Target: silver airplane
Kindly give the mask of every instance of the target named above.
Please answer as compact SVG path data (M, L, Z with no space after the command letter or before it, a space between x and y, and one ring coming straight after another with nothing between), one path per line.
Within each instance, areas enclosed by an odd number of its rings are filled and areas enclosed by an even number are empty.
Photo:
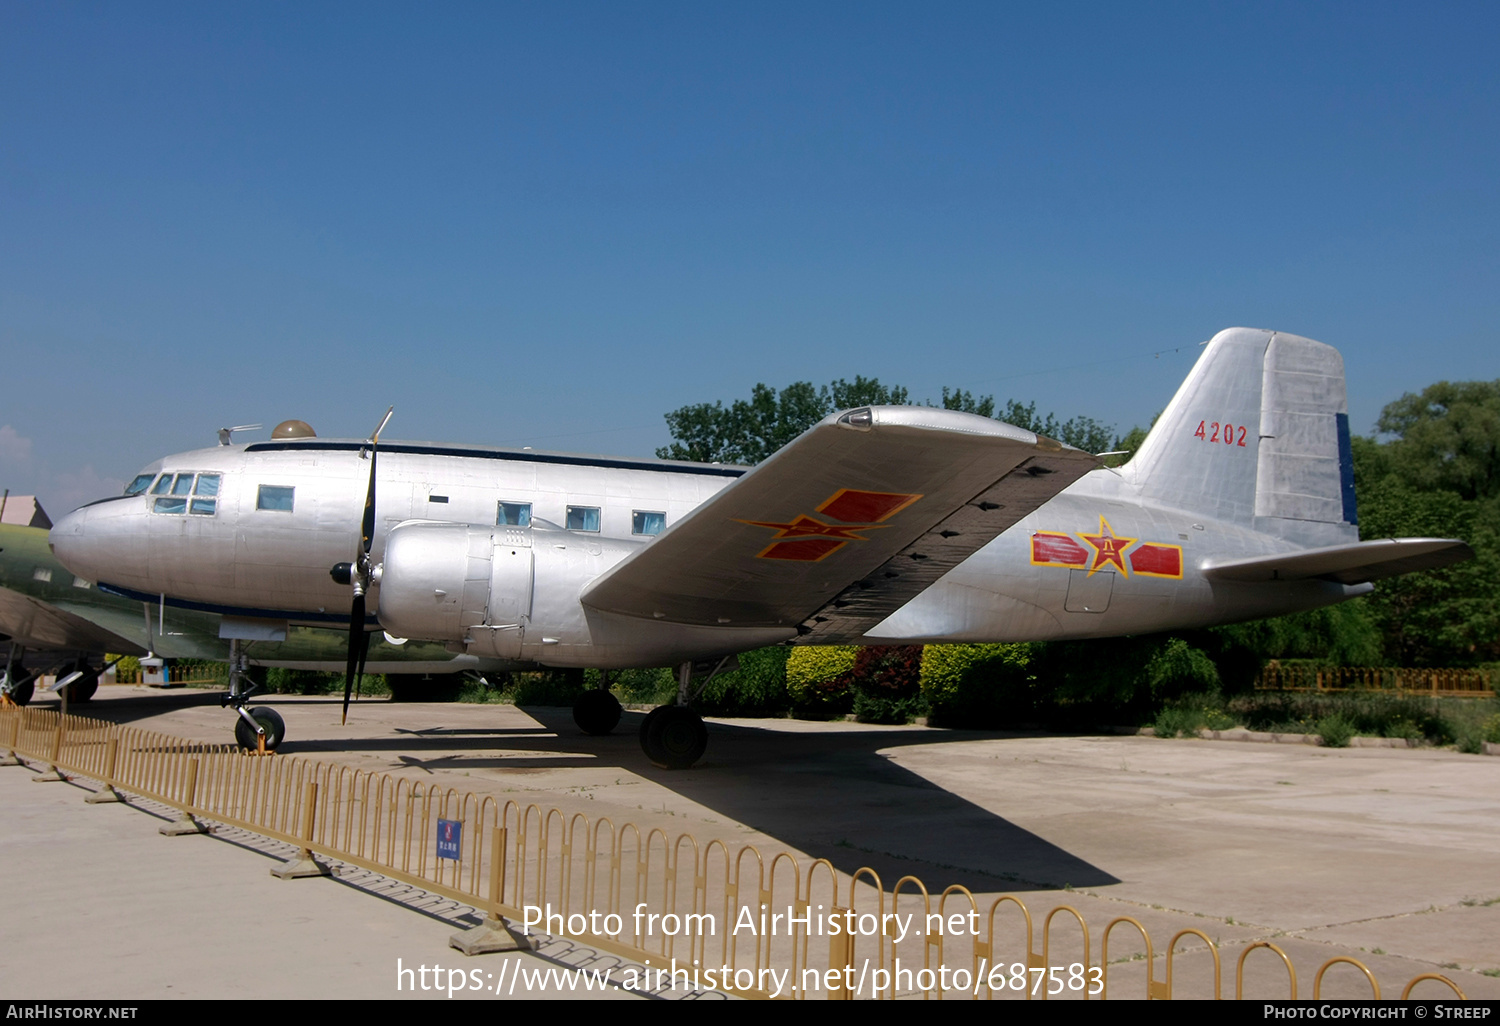
M754 469L435 444L323 439L284 424L270 442L220 446L167 457L143 470L124 495L87 505L66 516L50 533L56 555L71 571L125 596L211 610L246 625L246 636L289 622L349 622L348 693L371 629L521 665L601 668L676 666L679 701L649 713L640 733L650 760L677 769L701 758L708 734L690 704L692 679L749 649L782 643L875 645L1094 638L1200 627L1316 608L1368 593L1377 579L1471 558L1469 546L1453 538L1359 541L1342 358L1331 346L1280 332L1232 328L1215 335L1133 459L1113 470L1097 457L986 417L924 407L866 407L830 415ZM619 704L602 688L581 700L574 714L584 731L606 734L619 721Z

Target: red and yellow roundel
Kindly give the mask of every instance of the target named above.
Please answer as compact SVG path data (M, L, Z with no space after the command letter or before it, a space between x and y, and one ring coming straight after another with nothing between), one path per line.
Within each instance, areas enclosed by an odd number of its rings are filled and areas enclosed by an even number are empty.
M1117 536L1101 514L1099 531L1095 534L1037 531L1031 537L1031 565L1088 570L1090 575L1102 569L1114 568L1124 576L1137 575L1181 579L1183 565L1182 546L1149 542L1134 545L1140 539ZM1082 546L1075 538L1087 544Z
M797 561L820 561L853 541L869 540L862 532L890 526L882 523L922 498L918 494L888 493L841 489L815 508L815 512L842 523L832 523L802 513L787 523L765 522L742 520L738 522L777 530L772 543L757 554L757 558Z

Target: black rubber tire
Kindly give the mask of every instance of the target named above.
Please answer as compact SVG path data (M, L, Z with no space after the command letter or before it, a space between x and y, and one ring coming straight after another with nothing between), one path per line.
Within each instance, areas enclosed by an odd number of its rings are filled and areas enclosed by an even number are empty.
M19 706L25 706L30 702L34 694L35 680L31 676L15 686L8 694L10 700Z
M69 705L89 702L94 696L99 686L97 674L91 675L89 670L85 670L85 676L66 687Z
M582 693L575 702L573 708L573 717L577 726L586 734L594 736L602 736L610 734L619 723L623 713L622 707L613 694L606 690L592 689Z
M668 705L653 710L642 725L642 747L648 758L655 764L667 769L687 769L700 759L706 750L708 739L706 727L698 713L685 706Z
M266 731L265 744L266 751L274 751L283 740L285 733L285 725L283 719L274 709L258 706L247 710L251 717ZM243 719L236 715L235 736L237 744L244 749L252 751L257 750L257 735Z

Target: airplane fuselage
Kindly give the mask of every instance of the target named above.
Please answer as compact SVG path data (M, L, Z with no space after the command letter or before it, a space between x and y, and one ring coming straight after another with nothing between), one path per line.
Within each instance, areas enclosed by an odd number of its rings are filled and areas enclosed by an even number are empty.
M370 562L380 569L369 606L387 632L441 642L472 655L561 666L659 666L797 639L797 624L687 625L594 610L579 600L586 586L745 473L745 468L408 443L383 443L378 456L377 520ZM1211 580L1201 572L1206 560L1263 556L1297 548L1274 534L1145 500L1128 469L1092 471L999 536L865 635L866 644L905 644L1103 637L1197 627L1329 605L1370 589L1317 580L1254 583ZM360 441L300 439L201 449L167 458L143 471L143 491L94 503L71 514L53 533L57 554L74 572L127 595L239 616L330 625L348 623L350 592L328 569L355 556L369 467ZM725 529L762 530L738 520Z

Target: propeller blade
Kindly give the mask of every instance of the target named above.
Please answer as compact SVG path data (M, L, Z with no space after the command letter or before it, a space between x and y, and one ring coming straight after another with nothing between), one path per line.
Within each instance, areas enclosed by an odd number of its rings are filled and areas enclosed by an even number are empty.
M379 435L391 418L394 407L390 406L369 440L371 445L369 456L371 465L362 525L361 544L363 554L368 555L372 547L375 521L376 461Z
M346 683L344 696L342 724L347 722L347 713L357 668L362 670L363 652L368 643L364 629L365 613L365 595L360 591L356 591L351 609L350 628L347 650Z
M360 696L360 690L370 644L370 633L366 631L361 633L359 644L359 655L356 679L356 686L355 690L356 698Z

